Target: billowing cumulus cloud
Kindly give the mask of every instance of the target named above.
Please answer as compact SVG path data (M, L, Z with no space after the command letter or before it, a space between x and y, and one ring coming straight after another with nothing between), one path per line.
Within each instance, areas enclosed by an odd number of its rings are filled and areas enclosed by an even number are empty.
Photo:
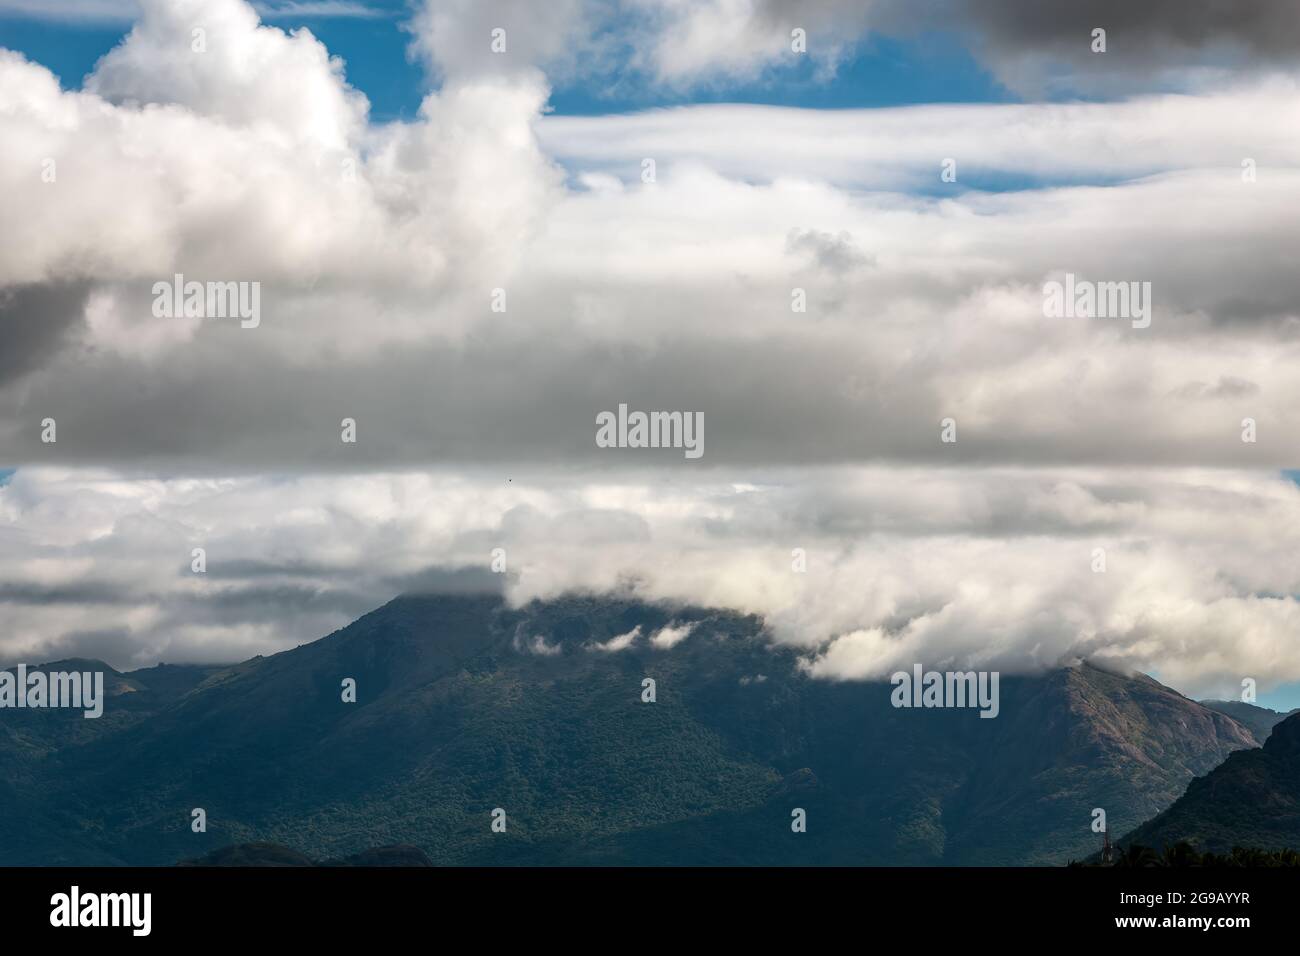
M410 28L414 50L420 54L434 74L451 81L544 73L550 76L573 76L577 71L594 72L601 68L601 42L596 35L613 11L609 5L596 0L556 0L541 5L527 0L448 0L444 2L418 4Z
M643 14L634 63L663 83L681 88L697 83L751 81L774 69L793 66L801 55L812 60L818 73L828 78L871 22L871 5L840 0L816 0L798 4L756 0L634 0L626 6Z
M708 424L704 464L870 460L1289 465L1287 436L1299 427L1291 351L1300 287L1285 251L1297 244L1300 140L1295 81L1281 76L1205 96L1160 96L1116 103L912 108L824 113L755 107L694 107L629 117L541 118L547 87L536 69L494 76L452 67L413 123L369 124L364 100L315 38L262 26L237 0L201 0L211 25L207 53L189 53L191 17L157 4L77 94L16 54L0 54L3 202L0 279L15 329L0 395L0 437L18 461L207 468L365 468L510 460L643 464L644 458L594 446L595 416L618 406L702 412ZM1069 274L1091 281L1151 282L1151 328L1135 329L1125 318L1045 318L1043 285ZM261 324L154 315L154 286L187 280L261 282ZM963 184L1001 174L1048 182L1044 188L989 194ZM65 441L42 445L38 423L61 419ZM954 159L958 183L936 193L943 159ZM337 442L343 418L358 421L357 446ZM955 419L959 441L940 444L939 421ZM1244 418L1259 423L1253 446L1238 441ZM1222 380L1253 383L1250 389L1199 387ZM1256 180L1243 181L1242 156L1257 164ZM640 178L646 157L657 163L653 183Z

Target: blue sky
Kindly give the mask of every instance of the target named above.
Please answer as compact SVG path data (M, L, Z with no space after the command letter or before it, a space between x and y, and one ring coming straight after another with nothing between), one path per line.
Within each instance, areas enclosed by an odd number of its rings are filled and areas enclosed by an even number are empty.
M1283 712L1287 712L1300 706L1300 682L1281 686L1269 693L1261 694L1257 702L1261 706L1266 707Z
M743 102L814 108L840 108L890 106L929 102L1005 102L1017 99L972 57L954 34L931 33L905 40L875 34L857 45L829 84L814 77L812 63L805 58L797 68L770 75L756 82L695 87L681 94L647 83L643 77L617 72L596 82L585 81L559 85L552 92L551 107L556 114L587 115L629 111L691 102ZM370 99L373 118L379 121L413 117L430 83L421 66L408 57L409 34L403 27L405 16L401 0L373 0L369 5L382 11L376 17L273 17L265 21L287 30L307 26L334 55L344 58L348 80ZM129 23L38 19L0 12L0 45L18 51L56 72L65 88L77 88L100 56L109 51L129 29Z
M875 33L857 42L838 65L832 82L817 74L814 60L802 57L794 67L769 71L755 81L694 83L675 90L625 68L625 58L620 58L609 75L568 79L551 77L553 85L547 110L554 115L592 116L698 103L744 103L816 109L874 108L929 103L1005 103L1022 101L977 60L956 33L928 32L902 39ZM370 99L372 121L413 120L433 81L412 54L404 0L368 0L375 16L264 16L264 22L286 30L308 28L335 55L344 59L347 80ZM39 19L4 13L0 4L0 46L16 49L55 72L65 89L76 89L102 56L115 46L130 28L130 23ZM1093 176L1082 180L1066 175L1035 177L1028 174L969 169L957 185L934 182L916 191L935 196L970 190L1001 192L1074 184L1110 185L1115 179Z
M810 108L852 108L892 106L929 102L1008 102L1016 99L984 70L952 35L931 34L914 40L899 40L877 34L857 46L852 56L840 65L833 84L815 79L811 62L803 59L799 69L784 71L764 82L708 89L693 89L688 97L670 97L631 78L622 78L616 94L578 86L556 90L551 101L556 113L581 115L625 111L688 102L739 102Z

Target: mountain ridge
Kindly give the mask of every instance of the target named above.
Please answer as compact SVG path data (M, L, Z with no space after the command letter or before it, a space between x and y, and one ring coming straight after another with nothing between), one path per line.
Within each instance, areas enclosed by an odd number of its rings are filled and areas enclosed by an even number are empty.
M1119 842L1121 846L1139 845L1150 847L1160 852L1179 843L1189 843L1196 851L1224 854L1236 847L1273 851L1300 848L1300 713L1294 713L1275 725L1262 747L1234 752L1220 765L1190 781L1184 795L1159 814L1126 834Z
M1249 729L1261 744L1266 740L1274 727L1291 715L1300 713L1300 708L1285 712L1281 712L1242 701L1221 700L1213 699L1198 701L1204 706L1228 715Z
M512 609L496 595L404 595L315 642L208 672L145 674L128 716L60 742L53 721L4 800L37 826L7 828L4 852L11 862L40 862L52 844L60 861L158 864L199 858L223 845L263 842L297 847L311 859L341 859L380 844L416 844L434 863L702 863L1051 864L1092 852L1091 809L1105 806L1115 826L1135 826L1174 802L1190 779L1257 741L1244 726L1147 678L1118 675L1087 663L1034 676L1003 675L1001 716L987 721L968 709L900 710L890 706L888 683L816 681L800 666L798 651L772 643L761 619L716 609L651 605L625 598L577 595ZM687 632L672 648L653 646L649 637L673 625ZM492 832L489 814L500 806L508 816L506 834ZM207 810L208 832L189 831L193 807ZM357 703L341 702L342 679L356 680ZM807 833L790 830L795 807L808 813ZM641 702L646 677L656 680L656 702ZM635 634L623 650L600 649L613 638Z

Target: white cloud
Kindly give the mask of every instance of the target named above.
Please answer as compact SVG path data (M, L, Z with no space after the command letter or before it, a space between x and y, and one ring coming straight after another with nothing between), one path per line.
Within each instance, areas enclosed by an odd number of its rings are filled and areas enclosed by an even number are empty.
M1253 156L1261 164L1288 170L1300 163L1300 108L1295 77L1281 74L1194 95L1155 95L1105 103L933 104L871 109L815 110L753 105L696 105L609 116L547 116L538 127L545 150L575 168L613 173L625 182L638 178L642 157L654 157L659 166L699 163L732 179L763 182L801 178L867 189L939 188L942 159L950 157L957 161L957 185L991 174L1035 177L1058 182L1126 180L1179 170L1214 169L1238 175L1243 156Z
M1212 463L1231 467L1288 465L1286 435L1300 427L1300 383L1288 345L1297 332L1297 273L1278 251L1300 242L1291 208L1300 200L1300 122L1278 124L1296 105L1294 82L1280 79L1211 96L1055 107L992 106L822 113L742 107L702 107L629 118L539 119L547 91L536 74L453 80L427 99L417 122L375 126L325 50L305 32L292 37L227 8L217 24L240 68L215 70L179 57L146 70L146 51L187 37L184 14L157 14L107 60L90 93L64 93L44 68L0 53L0 212L12 227L0 235L0 285L91 282L95 307L32 321L35 329L67 324L61 349L42 336L33 355L11 336L9 359L26 374L21 389L0 387L0 436L22 461L45 454L27 423L33 411L59 403L106 422L78 439L79 461L123 464L159 453L142 421L119 435L109 423L142 414L132 382L151 381L175 437L172 466L334 467L329 445L256 409L279 407L298 422L340 420L322 412L355 382L384 382L364 392L368 460L378 467L425 461L594 457L589 420L633 392L706 413L711 461L933 460ZM214 325L152 318L148 289L174 275L262 281L265 319L256 333L230 336ZM1155 323L1141 332L1110 320L1045 320L1041 283L1066 271L1101 280L1151 281ZM923 197L882 189L895 179L938 175L938 160L952 152L960 168L1060 179L1144 176L1119 185ZM790 236L837 237L849 258L824 255ZM551 152L597 188L565 188ZM940 418L960 421L956 447L934 441ZM1257 154L1260 181L1243 184L1237 155ZM658 182L640 183L640 155L657 153ZM474 427L425 409L472 407ZM1245 416L1261 423L1257 445L1236 440ZM489 310L492 289L508 289L509 313ZM791 288L806 289L809 312L791 314ZM58 182L40 183L43 159L57 159ZM781 408L783 442L773 442L769 409ZM1224 379L1242 388L1198 388Z
M622 651L628 649L637 641L641 634L641 627L638 626L629 631L603 642L596 642L589 646L592 650L610 653Z
M539 76L544 68L548 76L572 74L582 59L583 69L594 69L597 54L593 33L607 10L598 0L552 0L544 5L527 0L442 0L418 4L410 28L413 35L412 47L436 74L451 81L519 76Z
M517 634L513 642L516 649L538 656L549 657L561 655L563 649L561 645L548 643L544 635L537 634L528 639L523 638L522 635Z
M657 649L668 650L685 640L694 630L695 622L688 622L681 624L671 624L659 630L649 638L651 645Z
M822 0L787 7L767 0L633 0L629 8L644 15L643 26L637 33L635 65L653 74L659 82L685 88L699 83L752 82L772 68L794 69L802 58L812 59L821 78L828 80L841 60L867 28L871 5L853 0ZM803 52L795 52L793 30L804 32Z
M119 666L166 660L233 660L320 638L439 569L487 568L493 547L510 554L509 597L516 605L576 590L760 614L776 640L799 648L811 673L818 678L878 678L909 664L1031 671L1079 658L1151 671L1188 694L1231 696L1243 677L1255 677L1264 691L1300 679L1300 649L1292 637L1300 620L1300 572L1289 558L1300 529L1300 487L1281 478L1245 472L1087 469L911 469L883 467L749 472L749 490L727 475L668 485L652 476L577 481L568 470L535 472L532 481L491 481L485 472L162 480L76 470L21 468L0 491L0 658L38 661L73 653L106 657ZM690 625L674 623L650 636L650 646L665 649L687 637ZM522 651L553 655L560 645L527 631L519 639ZM206 548L207 574L189 571L193 547ZM807 572L791 571L791 548L806 549ZM640 640L635 630L607 642L605 650ZM1095 573L1095 548L1105 549L1105 572Z
M317 151L346 149L360 135L367 107L365 97L349 89L343 79L343 67L309 31L286 32L260 26L257 14L244 0L142 0L143 15L123 42L103 57L85 84L85 90L115 104L175 104L220 123L259 130L265 139L280 139L288 145L309 145Z

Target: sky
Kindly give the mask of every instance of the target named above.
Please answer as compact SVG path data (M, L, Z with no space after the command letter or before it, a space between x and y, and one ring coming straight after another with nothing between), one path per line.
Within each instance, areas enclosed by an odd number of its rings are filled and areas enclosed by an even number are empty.
M117 666L239 659L316 639L397 594L485 568L495 547L509 556L501 584L512 602L583 589L760 612L818 679L875 679L914 662L1032 672L1082 658L1152 673L1190 696L1236 697L1251 678L1268 706L1300 706L1300 487L1293 481L1299 420L1300 18L1284 0L1070 4L816 0L614 0L246 3L242 0L0 0L0 500L0 659L98 656ZM600 446L596 416L620 406L702 415L704 453ZM159 313L157 283L258 283L257 320ZM1070 283L1136 284L1124 314L1051 314L1047 290Z
M548 107L560 115L595 115L698 102L745 102L818 108L846 108L928 102L1001 102L1016 99L950 32L929 27L915 36L862 35L837 66L835 82L824 82L809 58L775 74L705 87L671 87L642 81L623 58L613 58L598 82L571 73L552 87ZM311 3L258 5L265 22L285 30L308 29L347 64L348 81L369 98L372 119L383 122L415 118L428 84L426 70L408 52L412 37L408 27L409 6L401 0L371 0L365 3ZM82 16L59 15L59 8L74 10L77 5L33 0L0 1L0 30L8 45L51 69L66 87L77 88L96 62L120 42L138 5L132 2L88 4Z

